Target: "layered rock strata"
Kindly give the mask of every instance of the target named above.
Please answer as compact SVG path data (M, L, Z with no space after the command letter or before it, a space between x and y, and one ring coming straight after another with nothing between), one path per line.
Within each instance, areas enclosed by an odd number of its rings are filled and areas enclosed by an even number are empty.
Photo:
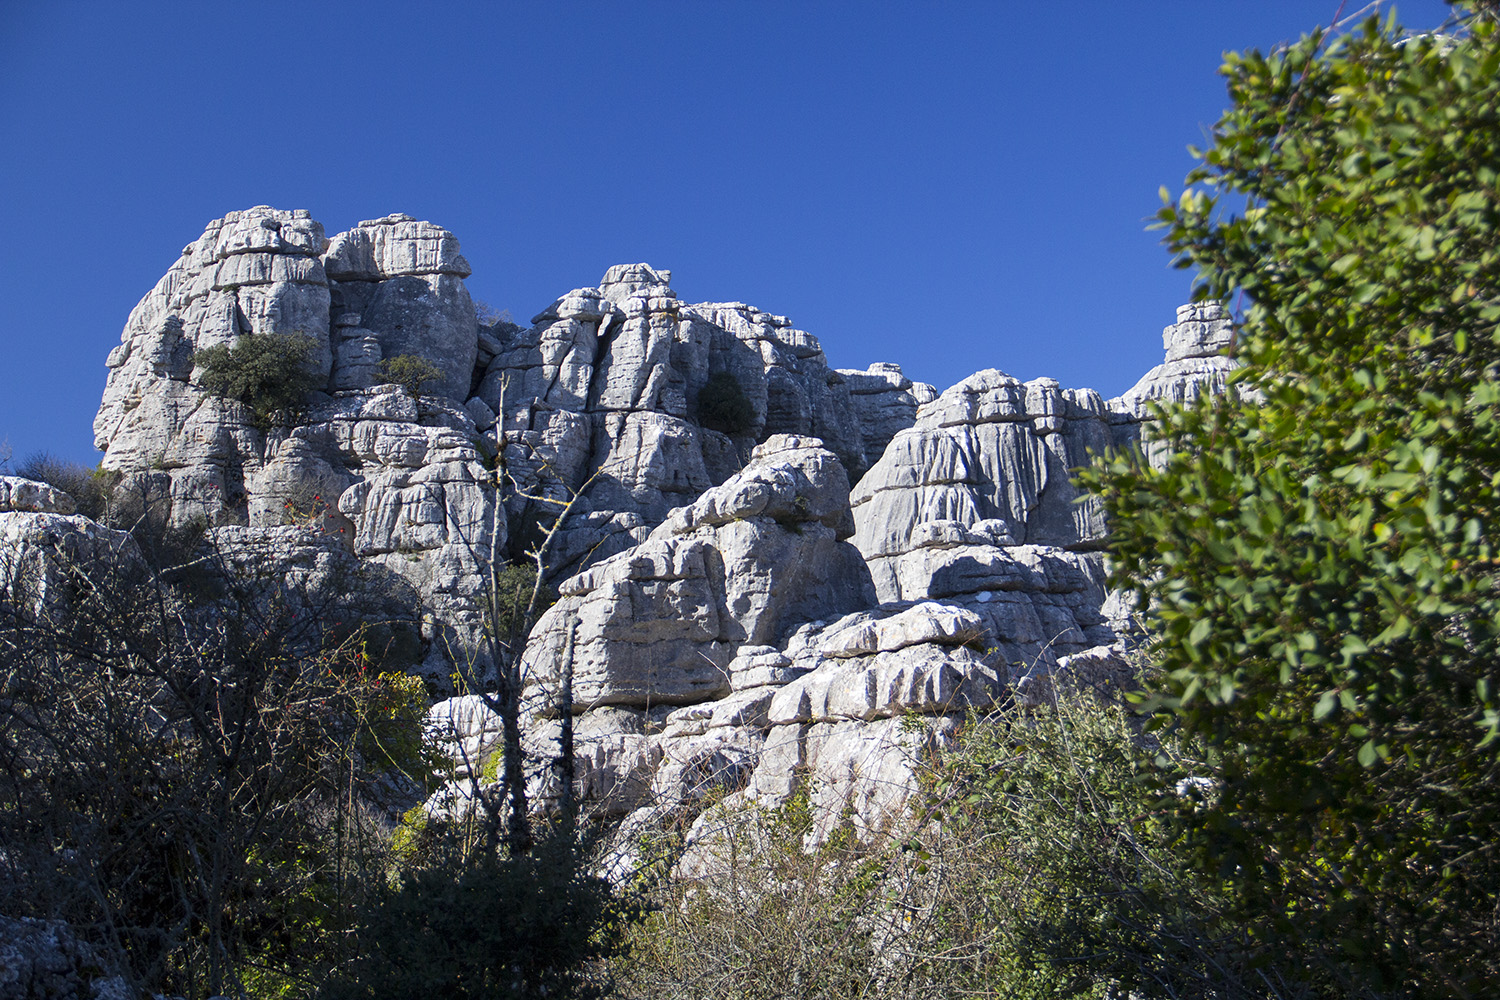
M549 502L584 491L552 549L552 572L559 578L641 541L674 510L740 470L757 443L776 433L816 435L855 476L868 465L866 432L844 376L829 368L816 339L779 317L740 303L681 304L665 272L641 263L610 268L598 285L569 292L540 313L528 330L502 321L481 326L463 281L471 269L449 231L402 214L371 220L330 238L308 213L259 207L214 220L135 309L107 363L110 373L94 430L105 468L124 474L121 489L166 505L174 525L311 526L344 543L354 554L408 580L437 615L425 664L430 677L448 677L455 660L474 655L480 567L519 553L537 540L536 525L550 516ZM311 339L314 371L323 388L277 426L258 428L246 406L202 391L194 353L249 337L295 335ZM716 431L703 426L701 392L715 373L729 373L753 413L743 425ZM426 360L441 374L417 399L380 381L379 362L405 354ZM882 427L900 423L903 403L886 401ZM899 378L892 392L911 396Z
M463 281L471 271L450 231L403 215L371 220L330 238L308 214L260 207L213 221L129 316L94 427L105 467L123 474L121 490L165 504L175 525L208 524L210 540L230 562L326 591L340 578L381 589L380 614L402 624L410 659L438 686L481 652L479 602L491 566L521 556L559 501L575 501L548 554L561 601L539 621L527 647L526 738L536 799L558 797L552 768L564 677L571 683L580 791L595 812L638 826L664 814L691 815L712 790L734 802L777 803L805 783L817 814L816 838L847 814L868 837L900 821L921 748L952 738L962 714L1020 698L1043 699L1056 683L1095 683L1128 673L1105 613L1102 509L1072 485L1069 472L1105 449L1142 440L1151 401L1178 402L1224 388L1233 329L1216 305L1185 306L1164 333L1167 359L1119 399L985 369L941 393L889 364L834 371L813 336L746 303L681 303L666 272L641 263L611 267L597 285L570 290L522 326L478 320ZM292 333L310 337L320 390L278 425L258 427L246 406L203 392L193 354L206 347ZM499 730L482 700L441 703L432 720L466 768L482 770ZM0 531L52 530L20 517L67 518L65 498L0 481ZM428 360L441 374L417 396L380 381L380 361L404 354ZM463 807L463 781L428 805L437 814ZM721 417L725 384L733 386L733 421ZM37 552L30 535L12 540L16 552ZM709 850L708 820L693 840Z

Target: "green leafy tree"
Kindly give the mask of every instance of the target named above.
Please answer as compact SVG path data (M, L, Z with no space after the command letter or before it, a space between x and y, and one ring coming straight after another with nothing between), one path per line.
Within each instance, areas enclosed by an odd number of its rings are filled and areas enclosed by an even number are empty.
M242 336L233 347L220 345L197 350L193 361L201 370L199 385L208 392L243 403L251 409L255 425L264 430L270 426L276 414L296 410L309 392L322 387L323 379L312 367L314 340L305 334L279 335L262 334Z
M1307 953L1309 968L1342 984L1338 996L1487 996L1500 972L1500 858L1494 832L1500 825L1500 602L1496 532L1500 492L1500 36L1489 16L1460 14L1451 33L1409 37L1375 20L1336 41L1316 34L1279 52L1230 55L1224 67L1232 102L1180 198L1159 213L1180 265L1198 268L1201 297L1246 303L1238 334L1239 386L1259 390L1258 405L1210 402L1160 414L1156 433L1176 449L1156 471L1124 458L1082 477L1108 504L1115 582L1134 591L1147 613L1163 678L1155 705L1213 749L1211 806L1176 806L1185 841L1227 882L1250 935L1249 958L1267 960L1293 941Z
M428 383L440 381L444 378L444 372L435 363L419 355L402 354L381 360L377 366L379 377L389 382L400 385L409 395L415 398L420 395L423 388Z

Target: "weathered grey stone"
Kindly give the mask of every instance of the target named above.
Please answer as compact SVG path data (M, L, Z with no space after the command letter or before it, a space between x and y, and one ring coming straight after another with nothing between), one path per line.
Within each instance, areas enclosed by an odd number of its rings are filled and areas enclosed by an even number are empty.
M730 664L740 645L768 646L801 621L868 605L873 599L860 559L827 522L840 523L846 512L838 497L848 483L838 459L810 439L778 437L757 448L750 464L740 474L676 512L639 545L577 575L564 586L562 599L539 622L527 651L537 686L554 689L563 672L571 669L576 704L686 704L718 698L730 692Z
M922 408L914 426L896 435L875 467L859 482L852 497L858 530L854 542L868 558L890 557L910 549L917 526L930 521L955 521L962 525L999 520L1005 533L1017 541L1068 547L1093 547L1103 536L1102 511L1094 500L1080 497L1070 481L1071 471L1105 449L1112 439L1103 403L1093 391L1060 391L1052 379L1024 383L991 369L968 378ZM894 590L876 580L882 599L896 599Z
M74 500L69 494L46 483L14 476L0 475L0 512L50 513L67 515L75 513L76 508Z
M1240 367L1240 361L1227 353L1234 341L1234 326L1218 302L1205 302L1180 306L1177 311L1178 322L1163 329L1166 361L1147 372L1129 391L1107 402L1114 441L1120 447L1139 443L1151 463L1156 464L1164 454L1163 445L1152 442L1149 429L1152 405L1170 406L1191 403L1202 397L1224 394L1230 374ZM1246 399L1254 399L1254 392L1245 394Z
M18 496L23 506L34 492L23 485L29 481L6 477L0 481L0 491L8 490L12 506L0 514L0 589L35 615L66 614L75 594L98 586L114 587L143 565L135 541L125 532L103 527L82 515L28 511L14 504ZM52 507L67 507L56 498L67 500L67 495L54 490Z
M0 1000L29 1000L42 997L64 1000L127 1000L135 996L123 976L112 973L111 969L125 965L123 956L109 956L74 933L70 925L62 921L45 921L28 918L14 919L0 915Z
M340 281L381 281L398 276L447 274L462 278L469 276L472 268L459 252L459 245L452 233L440 227L404 214L393 214L380 219L363 221L355 229L337 235L329 243L324 259L328 277Z
M899 364L876 363L863 370L839 369L847 385L861 435L867 468L872 467L878 462L892 438L915 423L918 407L938 397L936 387L926 383L914 383L903 374Z

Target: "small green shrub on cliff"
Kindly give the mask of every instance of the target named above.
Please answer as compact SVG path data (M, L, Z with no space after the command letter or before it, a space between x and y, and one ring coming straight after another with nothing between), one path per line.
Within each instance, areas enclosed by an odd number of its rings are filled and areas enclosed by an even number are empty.
M428 383L440 381L444 376L442 369L428 359L412 354L402 354L383 359L377 364L378 376L386 382L399 384L408 394L414 398L420 395L423 387Z
M277 412L296 411L308 393L323 386L323 379L311 366L315 344L311 337L301 334L281 335L262 334L242 336L233 347L218 345L196 351L193 362L202 370L198 385L214 395L239 401L251 409L255 425L262 429L268 428Z
M757 414L738 380L729 372L717 372L712 374L699 392L697 412L699 422L703 427L730 435L744 434L753 428Z
M513 637L524 642L525 636L519 634L523 624L526 610L531 597L536 577L535 567L524 563L515 563L502 568L496 575L498 619L496 623L496 634L503 637ZM538 595L535 613L537 618L557 601L557 593L544 583Z

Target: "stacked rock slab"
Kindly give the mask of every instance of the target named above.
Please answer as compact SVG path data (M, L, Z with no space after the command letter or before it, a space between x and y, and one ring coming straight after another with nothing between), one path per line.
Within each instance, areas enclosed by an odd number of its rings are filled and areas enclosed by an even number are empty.
M370 220L329 239L307 212L257 207L213 221L134 310L108 363L110 375L94 428L105 468L124 474L120 491L165 512L174 525L265 529L290 525L327 535L372 567L410 584L430 617L425 671L436 680L449 678L456 659L472 657L482 620L475 601L490 562L517 556L536 540L536 522L551 513L546 503L585 490L551 552L551 569L558 579L643 539L674 510L741 469L755 444L776 433L816 434L856 476L867 464L860 420L843 376L829 368L816 340L784 319L739 303L682 304L668 284L671 273L640 264L611 267L598 286L563 295L525 330L507 322L480 325L463 280L471 271L452 232L402 214ZM252 337L307 336L322 388L280 426L257 427L245 406L201 390L194 352ZM699 394L713 373L730 373L753 407L754 419L731 435L706 428L698 420ZM380 361L404 355L425 359L441 373L418 397L380 382ZM497 462L515 488L497 490Z
M1223 394L1230 374L1241 364L1228 353L1234 341L1234 325L1218 301L1181 305L1177 310L1177 322L1163 329L1165 361L1145 374L1130 390L1108 402L1112 434L1117 445L1143 440L1148 457L1156 458L1161 448L1151 446L1149 433L1142 430L1150 425L1150 404L1170 405L1190 403L1204 396Z
M914 425L919 406L938 398L936 387L926 383L913 382L904 375L899 365L887 363L875 363L864 370L838 369L848 385L862 439L866 466L873 467L879 460L896 433Z
M755 443L779 433L817 436L857 476L866 465L858 417L843 376L829 368L816 340L784 319L739 303L683 304L668 284L670 272L637 263L610 268L598 287L574 289L536 317L530 330L497 330L498 347L478 388L478 398L500 424L506 467L521 487L509 510L514 521L526 521L540 495L556 500L584 491L570 525L554 544L559 564L574 568L638 542L674 508L688 503L741 468ZM731 375L748 400L755 417L735 434L708 429L699 422L700 392L717 372Z
M969 377L920 409L915 425L896 434L879 461L857 486L851 499L857 528L853 541L865 557L882 602L937 600L968 609L985 623L985 640L1008 664L1045 669L1062 656L1115 640L1099 611L1104 595L1102 558L1095 552L1104 534L1101 508L1093 498L1081 497L1069 480L1071 472L1111 443L1109 413L1093 390L1061 390L1055 380L1043 379L1025 383L992 369Z

